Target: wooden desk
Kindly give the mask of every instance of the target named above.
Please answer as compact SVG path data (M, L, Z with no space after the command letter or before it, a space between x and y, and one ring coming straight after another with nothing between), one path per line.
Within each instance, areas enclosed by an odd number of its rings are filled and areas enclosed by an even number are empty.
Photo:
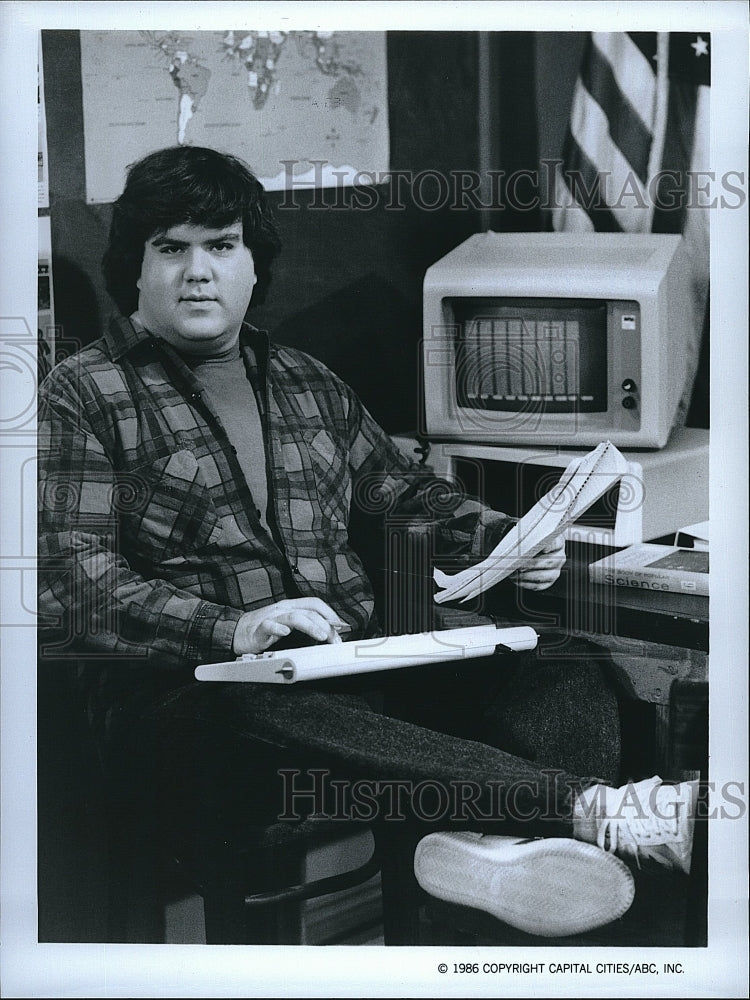
M527 591L507 583L486 596L487 612L506 623L520 621L535 626L551 655L564 655L568 637L582 637L603 646L609 653L621 690L629 698L654 705L654 772L675 780L694 775L695 767L680 759L679 749L685 742L684 732L694 714L707 714L709 627L709 597L590 584L587 566L605 553L597 548L569 545L569 559L558 582L547 591Z
M514 613L530 617L542 626L555 624L578 633L608 635L708 652L709 598L701 595L674 593L591 583L588 578L588 565L612 550L601 547L567 543L568 559L559 579L554 586L545 591L526 591L507 583L496 588L487 596L488 606L496 610L503 605Z
M443 606L434 605L429 554L419 542L391 575L389 630L393 633L453 627L492 617L500 625L526 624L536 628L540 636L540 654L559 658L580 656L581 639L593 642L608 651L623 696L652 707L653 772L674 780L695 776L696 767L683 761L677 749L685 744L685 726L689 728L695 715L707 713L709 626L709 597L591 584L588 579L588 564L606 555L607 548L569 543L568 560L557 583L546 591L528 591L506 581L465 605ZM461 567L440 562L441 567L453 573ZM405 621L404 608L409 606L412 617Z

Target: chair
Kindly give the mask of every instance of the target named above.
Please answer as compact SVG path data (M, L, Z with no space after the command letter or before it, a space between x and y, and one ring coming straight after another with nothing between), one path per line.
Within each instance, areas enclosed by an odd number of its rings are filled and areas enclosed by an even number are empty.
M198 893L203 897L206 943L299 943L301 931L300 907L303 902L363 884L382 871L383 925L385 943L410 943L415 934L414 907L404 906L406 887L414 883L412 864L418 834L398 824L377 821L371 824L375 849L364 865L305 882L301 874L308 850L322 844L332 844L363 825L310 817L295 823L279 822L277 803L270 789L260 782L249 820L202 814L178 817L160 815L158 789L128 775L112 775L101 760L77 691L70 680L71 664L45 656L41 648L38 656L39 938L44 941L160 942L164 940L164 904L177 887ZM401 595L383 611L390 582L382 568L382 539L359 527L382 615L393 632L419 630L404 623ZM270 751L256 765L257 774L275 775L280 767L297 764ZM419 559L425 542L420 536L415 544ZM195 754L201 754L200 734L196 733ZM407 542L405 554L412 564L412 545ZM308 755L303 766L315 766ZM134 770L147 775L148 767Z
M299 943L301 931L300 903L368 882L380 871L382 850L375 851L365 863L330 876L304 881L301 874L306 853L317 844L334 843L354 827L312 816L293 823L279 822L263 804L251 825L223 824L222 817L198 817L180 827L184 816L163 824L153 788L127 789L102 769L85 715L69 682L66 665L40 656L38 674L38 855L39 941L154 943L164 941L164 905L177 888L199 893L203 897L206 943L236 944Z

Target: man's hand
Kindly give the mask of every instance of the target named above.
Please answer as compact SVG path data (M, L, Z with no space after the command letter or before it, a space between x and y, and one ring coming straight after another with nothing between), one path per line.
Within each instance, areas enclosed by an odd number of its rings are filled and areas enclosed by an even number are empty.
M543 590L551 586L558 578L566 560L564 536L560 535L550 539L546 547L535 556L530 558L526 566L515 573L512 577L517 585L523 588L533 590Z
M336 626L347 627L334 610L319 598L298 598L284 600L257 610L245 613L236 626L233 641L233 652L237 655L263 652L280 639L288 635L295 629L306 634L316 641L332 643L341 642Z

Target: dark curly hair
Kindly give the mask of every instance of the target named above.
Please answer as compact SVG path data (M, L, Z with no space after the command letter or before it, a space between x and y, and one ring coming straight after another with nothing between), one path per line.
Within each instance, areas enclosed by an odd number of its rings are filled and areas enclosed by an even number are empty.
M252 251L257 281L253 298L254 303L262 303L270 281L271 263L282 246L263 186L239 158L208 148L190 146L175 146L148 155L130 167L123 193L115 202L108 243L102 262L102 267L107 289L123 315L127 316L137 309L138 301L137 281L140 275L146 241L156 234L183 223L219 229L241 219L243 226L243 242Z

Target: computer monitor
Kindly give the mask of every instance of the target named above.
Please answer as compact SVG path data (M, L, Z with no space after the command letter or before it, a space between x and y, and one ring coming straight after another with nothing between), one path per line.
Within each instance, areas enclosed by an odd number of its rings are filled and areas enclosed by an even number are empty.
M485 233L474 235L429 268L424 279L424 337L423 341L425 434L433 440L478 442L483 444L573 447L594 446L607 438L621 448L663 448L669 438L689 375L688 350L694 338L690 273L681 236L663 234Z

